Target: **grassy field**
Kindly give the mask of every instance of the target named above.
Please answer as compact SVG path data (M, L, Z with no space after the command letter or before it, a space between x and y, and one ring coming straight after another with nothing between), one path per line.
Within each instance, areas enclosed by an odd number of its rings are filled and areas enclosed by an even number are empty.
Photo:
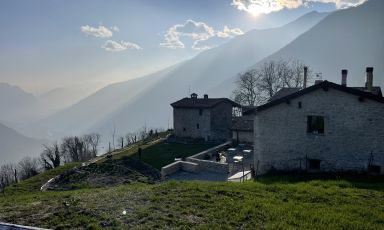
M79 178L84 181L74 190L41 192L40 187L49 179L79 165L78 163L69 164L47 172L6 188L4 193L0 195L0 221L56 229L146 229L160 228L165 229L332 229L384 229L384 177L341 177L345 179L327 178L323 175L299 176L285 174L258 178L258 182L232 183L228 182L170 181L159 183L138 183L138 178L144 178L142 174L134 173L144 167L135 163L138 144L128 149L121 150L110 159L106 159L81 170L80 176L68 174L69 181ZM158 168L173 161L175 157L185 157L213 146L210 145L185 145L160 143L140 144L143 149L142 160ZM100 177L104 179L117 177L123 183L111 183L106 186L89 186L89 182Z
M5 195L0 195L0 221L57 229L80 228L96 229L100 228L121 229L184 228L211 229L234 229L238 228L255 229L384 229L384 181L367 182L344 180L310 180L304 181L300 178L284 177L270 177L262 178L257 182L236 183L220 182L181 182L171 181L155 184L132 183L111 187L55 192L38 192L42 182L40 175L39 179L33 178L7 189Z
M161 142L143 149L142 151L141 160L154 167L160 170L164 166L169 164L173 162L175 158L184 158L193 155L202 151L218 145L218 143L203 143L189 144L171 143ZM134 157L138 158L137 151L134 153Z

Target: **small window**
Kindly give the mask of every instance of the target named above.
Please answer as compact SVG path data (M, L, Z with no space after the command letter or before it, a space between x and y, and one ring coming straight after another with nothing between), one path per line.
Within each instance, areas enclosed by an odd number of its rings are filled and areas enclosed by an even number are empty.
M183 129L184 133L186 130L186 128L184 126Z
M312 159L308 159L309 167L309 169L315 170L319 170L320 168L320 160Z
M197 123L196 126L197 129L201 128L199 127L199 123Z
M298 108L302 108L302 102L300 102L302 101L298 102Z
M199 115L202 116L203 114L203 109L199 109Z
M324 133L324 117L322 116L308 116L307 119L307 133L322 134Z

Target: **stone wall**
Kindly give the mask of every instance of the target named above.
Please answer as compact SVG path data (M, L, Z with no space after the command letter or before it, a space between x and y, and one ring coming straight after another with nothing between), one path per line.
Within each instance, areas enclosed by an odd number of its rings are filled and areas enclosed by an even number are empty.
M174 132L177 137L200 138L206 139L209 136L211 136L211 109L202 109L202 116L199 112L199 109L185 108L176 108L173 110L174 124ZM200 124L198 129L197 124Z
M200 116L200 109L196 108L173 108L174 132L177 137L198 138L202 138L206 140L229 140L231 136L231 132L230 130L232 122L232 104L228 102L222 102L212 108L206 108L202 109L202 113Z
M265 173L272 169L287 170L304 169L308 168L308 159L320 160L320 171L366 171L372 151L373 155L372 164L381 166L381 173L384 173L384 104L368 99L361 101L357 96L330 88L326 91L319 89L285 103L280 104L259 112L255 117L254 128L254 139L255 165L259 162L258 173ZM310 115L324 116L324 134L307 133L307 118ZM301 101L301 108L298 107Z
M219 104L212 108L211 115L211 135L213 139L218 140L230 140L231 138L231 129L230 131L232 124L232 104L223 102Z

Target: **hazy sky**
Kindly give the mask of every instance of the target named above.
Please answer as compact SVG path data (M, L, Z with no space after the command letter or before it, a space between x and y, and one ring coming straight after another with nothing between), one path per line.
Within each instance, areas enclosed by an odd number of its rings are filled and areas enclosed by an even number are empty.
M252 29L259 29L279 26L293 20L307 12L314 10L321 11L329 11L358 4L365 0L187 0L84 0L80 1L74 0L1 0L0 5L0 26L3 30L0 34L0 81L18 85L30 92L36 93L58 87L80 84L103 84L135 78L192 57L203 50L211 48Z

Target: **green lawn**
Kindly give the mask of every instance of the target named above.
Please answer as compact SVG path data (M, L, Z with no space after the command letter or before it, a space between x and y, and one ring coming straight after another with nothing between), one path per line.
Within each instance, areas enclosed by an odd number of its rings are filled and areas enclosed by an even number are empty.
M274 178L263 178L258 182L235 183L223 182L177 182L173 181L152 185L136 183L111 187L92 189L84 189L62 192L26 192L22 194L0 196L0 221L51 228L93 228L128 229L180 228L215 229L333 229L384 229L384 182L367 183L342 180L314 180L306 181L278 180ZM122 214L125 209L126 215Z
M141 160L147 163L160 170L164 166L169 164L173 162L175 158L184 158L190 156L218 145L218 143L204 143L206 142L191 144L169 143L161 142L154 145L142 148ZM135 149L134 157L138 157L137 153L137 149Z

